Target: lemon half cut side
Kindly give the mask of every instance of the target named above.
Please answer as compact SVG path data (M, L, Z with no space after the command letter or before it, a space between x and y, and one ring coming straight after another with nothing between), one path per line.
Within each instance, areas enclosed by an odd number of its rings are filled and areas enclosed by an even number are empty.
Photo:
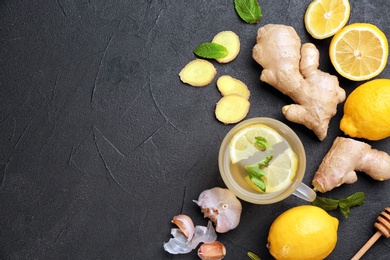
M376 26L368 23L355 23L345 27L334 36L331 42L329 51L330 59L334 67L339 74L344 77L351 80L356 81L368 80L380 74L384 69L388 60L388 41L385 34Z

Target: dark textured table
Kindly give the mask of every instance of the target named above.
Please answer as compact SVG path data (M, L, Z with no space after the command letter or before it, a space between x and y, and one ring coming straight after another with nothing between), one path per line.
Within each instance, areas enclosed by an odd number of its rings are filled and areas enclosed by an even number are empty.
M163 243L169 241L172 217L178 214L189 214L196 225L206 225L207 221L193 201L205 189L225 186L219 174L217 158L219 146L224 136L233 126L219 123L214 116L215 103L221 98L214 81L206 88L194 88L180 82L178 74L184 65L194 58L193 50L200 43L211 40L214 35L223 30L232 30L240 36L242 50L236 60L228 64L214 63L219 75L228 74L245 82L251 91L249 118L263 116L279 119L294 129L304 144L307 156L307 171L303 182L309 185L317 168L336 136L344 136L338 125L344 111L340 103L337 115L331 120L327 138L322 143L305 127L287 121L281 113L281 107L292 100L258 79L262 68L250 56L255 43L257 29L265 24L276 23L294 26L303 42L314 42L321 52L321 69L334 74L327 52L330 40L313 40L304 29L303 17L310 0L259 1L264 16L258 25L245 24L236 14L232 1L111 1L69 1L65 0L49 1L5 0L0 2L0 149L0 259L197 259L196 250L186 255L173 256L163 251ZM340 198L362 190L366 195L365 204L352 208L350 217L346 219L337 211L329 213L340 220L337 246L328 259L350 259L375 232L373 225L379 213L390 204L390 182L378 182L359 172L357 183L340 187L322 196ZM272 259L266 247L268 231L273 219L289 208L307 203L293 196L273 205L255 205L244 202L240 225L235 229L217 237L227 248L227 259L247 259L246 252L253 251L263 259ZM390 36L389 5L385 0L351 0L351 22L372 22ZM382 238L365 254L364 259L390 259L390 241ZM340 85L349 93L361 83L349 81L339 77ZM390 152L388 139L369 143L375 148ZM388 65L379 77L390 77Z

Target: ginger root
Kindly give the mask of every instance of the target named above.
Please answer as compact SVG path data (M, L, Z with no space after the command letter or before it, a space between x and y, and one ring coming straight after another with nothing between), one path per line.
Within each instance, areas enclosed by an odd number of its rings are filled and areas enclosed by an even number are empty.
M349 138L337 137L332 146L324 158L313 178L312 184L315 190L322 192L326 192L345 183L347 184L351 184L357 181L357 176L356 171L364 172L376 180L381 181L390 179L390 155L383 151L371 148L369 144Z
M314 45L310 43L306 43L301 46L301 41L295 30L291 27L282 25L269 24L258 29L257 38L257 44L254 46L252 55L255 61L264 68L259 79L269 84L284 94L289 96L296 104L287 105L282 108L282 112L288 120L297 123L302 124L313 131L321 141L325 139L327 132L330 120L337 113L337 105L345 100L346 96L345 91L339 85L337 77L318 70L319 62L319 52Z

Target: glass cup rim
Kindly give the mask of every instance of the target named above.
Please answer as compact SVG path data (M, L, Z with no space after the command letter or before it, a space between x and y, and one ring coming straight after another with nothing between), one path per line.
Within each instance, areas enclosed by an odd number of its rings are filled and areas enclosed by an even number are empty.
M302 181L306 170L306 156L304 147L300 139L292 129L284 123L276 119L268 117L254 117L240 122L230 130L225 136L221 144L219 151L218 161L220 174L226 186L239 198L245 201L256 204L269 204L281 201L289 196L298 188ZM251 192L243 188L234 181L229 169L229 149L228 149L230 141L234 134L239 130L251 124L263 124L272 128L280 134L281 134L293 149L298 158L298 165L294 180L287 188L279 192L264 194L259 193L255 191Z

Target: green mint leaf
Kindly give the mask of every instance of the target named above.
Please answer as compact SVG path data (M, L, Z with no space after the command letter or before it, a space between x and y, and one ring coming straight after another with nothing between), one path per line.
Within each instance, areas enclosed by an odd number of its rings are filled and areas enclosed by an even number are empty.
M258 166L262 169L266 167L268 167L270 161L272 160L273 156L272 154L268 156L264 159L258 163Z
M343 214L347 219L350 214L350 208L356 206L362 205L365 199L365 196L363 192L357 192L344 199L340 199L339 204L340 209Z
M271 145L268 142L264 137L258 136L256 137L255 138L255 145L260 151L264 151L268 149L272 149Z
M317 196L315 200L311 203L315 206L317 206L325 210L325 211L329 211L337 209L338 205L339 205L339 201L334 199L331 199L323 197L319 197Z
M258 187L264 192L266 191L266 186L264 181L262 177L264 176L264 168L268 166L273 157L272 153L271 155L269 155L258 163L253 165L245 166L245 168L252 183L256 185Z
M264 192L266 191L266 186L264 180L261 178L252 178L250 179L252 183L253 183L258 187Z
M198 56L204 58L210 59L214 59L223 58L227 56L228 52L226 48L222 45L215 43L207 42L199 45L195 48L194 53Z
M362 192L357 192L344 199L340 200L340 203L344 201L344 200L348 203L349 207L358 206L362 205L364 202L365 198L365 194Z
M258 23L258 21L262 18L262 14L260 6L257 0L234 0L234 3L235 9L240 18L247 23L252 24Z
M341 211L345 218L348 218L350 214L350 208L348 204L346 203L344 203L340 202L339 205Z
M266 190L266 188L264 180L262 178L264 175L264 170L261 168L256 164L255 165L245 166L245 168L248 174L249 178L253 184L254 184L258 187L263 191L265 192Z
M362 192L357 192L345 198L343 198L339 200L320 197L318 197L311 203L314 205L322 208L327 211L335 210L338 206L345 218L348 218L350 214L350 208L354 206L358 206L364 203L365 198L365 194Z
M261 260L259 256L254 253L249 251L247 254L248 257L252 260Z
M245 166L245 168L250 178L261 178L264 174L264 170L261 168L256 164L255 165Z

